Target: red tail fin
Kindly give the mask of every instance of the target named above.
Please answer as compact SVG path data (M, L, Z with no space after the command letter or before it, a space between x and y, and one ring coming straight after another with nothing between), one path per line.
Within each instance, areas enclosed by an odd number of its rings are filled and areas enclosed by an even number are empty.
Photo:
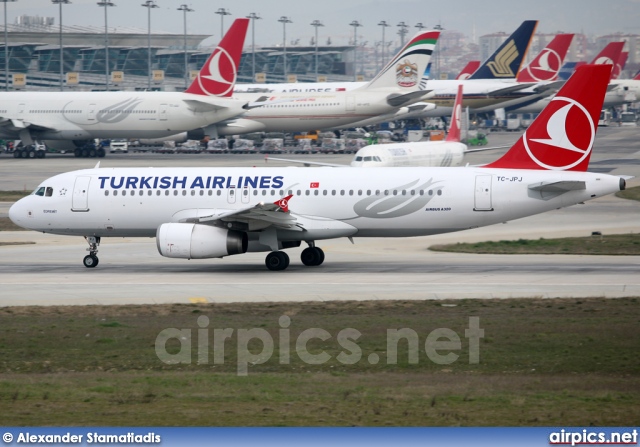
M234 22L204 65L196 78L190 86L185 92L199 95L212 96L228 97L232 96L234 87L236 80L246 33L250 19L242 18L238 18Z
M456 78L456 80L467 79L480 67L480 61L476 60L473 60L468 62L466 66L462 69Z
M272 203L278 206L282 212L288 212L289 210L288 204L290 199L294 196L293 195L289 195L285 197L278 200Z
M463 93L463 86L461 83L458 87L458 89L451 118L451 123L449 131L445 141L456 142L460 142L461 124L462 105Z
M558 34L552 40L538 55L530 64L520 71L516 79L519 82L528 82L555 81L561 68L574 35L572 34Z
M521 137L507 153L496 161L485 166L493 168L566 170L586 171L594 141L599 117L611 72L612 65L586 65L579 67Z
M591 64L598 64L611 65L615 66L619 58L623 48L625 42L609 42L601 51L591 62ZM611 77L612 79L614 74L612 71Z
M629 55L629 51L622 51L618 60L615 66L614 67L612 75L612 80L614 79L618 79L618 78L624 69Z

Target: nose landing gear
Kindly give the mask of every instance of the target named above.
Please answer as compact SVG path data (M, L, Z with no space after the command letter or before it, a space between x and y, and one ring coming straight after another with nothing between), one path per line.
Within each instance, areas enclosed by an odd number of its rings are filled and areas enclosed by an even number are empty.
M97 247L100 245L100 237L89 236L85 236L85 239L88 243L90 247L86 250L89 251L89 255L85 256L83 260L84 266L88 268L93 268L97 266L99 262L99 260L95 253L99 252Z

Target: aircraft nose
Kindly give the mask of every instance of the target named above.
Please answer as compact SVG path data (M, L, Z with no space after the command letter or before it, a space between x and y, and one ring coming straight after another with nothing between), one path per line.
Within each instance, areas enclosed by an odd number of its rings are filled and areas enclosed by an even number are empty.
M8 212L10 220L15 224L22 227L25 227L25 223L27 218L27 211L24 203L24 199L19 200L10 207Z

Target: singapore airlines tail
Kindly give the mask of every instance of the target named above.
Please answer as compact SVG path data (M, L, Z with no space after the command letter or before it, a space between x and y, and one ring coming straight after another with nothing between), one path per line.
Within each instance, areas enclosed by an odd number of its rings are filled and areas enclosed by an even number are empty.
M591 65L580 66L521 137L503 157L485 166L489 168L586 171L593 146L599 117L613 65Z
M228 97L232 96L236 80L246 33L250 19L242 18L237 18L212 53L198 74L196 78L185 92L198 95Z
M538 22L534 20L528 20L523 22L520 26L469 78L470 79L515 79L523 62Z
M529 82L554 81L558 79L558 74L562 66L572 40L574 35L572 34L558 34L552 40L538 55L534 60L518 73L516 80L518 82Z

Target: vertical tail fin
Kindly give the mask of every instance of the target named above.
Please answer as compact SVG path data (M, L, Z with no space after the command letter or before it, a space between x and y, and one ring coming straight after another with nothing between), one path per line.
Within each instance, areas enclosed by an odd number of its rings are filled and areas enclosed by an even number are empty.
M538 22L534 20L529 20L523 22L520 26L484 63L469 79L502 79L515 78L519 71L530 44Z
M463 68L455 79L457 80L461 80L468 79L480 66L480 61L476 60L473 60L468 62L466 66Z
M445 141L452 142L460 142L461 130L462 98L463 100L463 84L458 85L458 89L451 118L451 123L449 131Z
M591 65L579 67L516 143L498 160L485 166L495 168L565 170L586 171L594 141L599 117L611 72L612 65Z
M629 51L621 51L619 58L615 66L614 67L612 75L612 80L614 79L618 79L624 69L629 55Z
M377 76L361 89L396 88L400 87L405 92L418 91L420 78L425 71L429 62L440 34L440 32L431 30L418 33L415 37L408 42L404 47L380 72Z
M620 53L621 53L625 42L611 42L605 46L591 62L591 64L596 64L611 65L615 66L620 57ZM614 74L612 70L611 76L613 79Z
M250 19L242 18L237 18L212 53L198 74L196 78L185 92L186 93L208 96L231 97L236 80L246 33Z
M562 66L572 40L574 35L572 34L557 34L549 43L537 56L534 60L519 72L516 81L519 82L529 82L554 81L558 79L558 74Z

